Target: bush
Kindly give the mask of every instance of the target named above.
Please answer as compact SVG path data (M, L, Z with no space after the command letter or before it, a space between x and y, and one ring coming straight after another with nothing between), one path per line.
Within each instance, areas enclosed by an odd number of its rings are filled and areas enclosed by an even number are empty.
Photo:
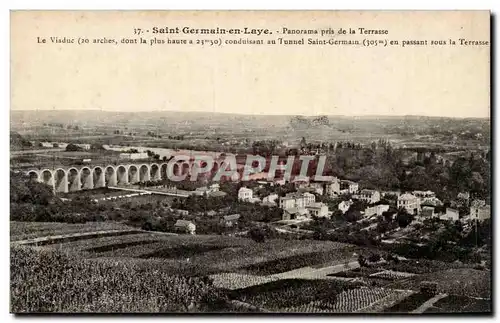
M360 254L358 257L358 262L361 267L365 267L367 266L367 262L364 256Z
M248 233L248 234L252 240L253 239L256 242L261 243L265 242L266 238L267 238L267 234L265 230L261 228L252 228Z
M65 150L69 152L72 151L80 151L84 150L80 147L74 144L71 143L67 145Z
M378 254L371 254L368 258L369 261L373 263L377 262L381 260L381 256Z

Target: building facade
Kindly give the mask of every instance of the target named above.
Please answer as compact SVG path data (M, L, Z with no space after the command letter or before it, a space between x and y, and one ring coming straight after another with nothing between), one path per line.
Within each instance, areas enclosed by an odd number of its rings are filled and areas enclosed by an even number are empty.
M373 204L379 201L380 201L380 194L378 191L374 190L363 189L360 193L358 198L362 201L367 203L369 204Z
M484 200L475 200L471 203L469 219L470 218L472 220L483 221L487 219L491 218L491 208L489 204L488 206Z
M406 193L404 194L403 194L398 197L397 206L398 209L403 208L409 213L414 215L419 214L420 210L420 199L412 194Z
M253 199L253 191L250 189L245 187L241 187L238 192L238 200L243 201L249 201Z
M316 203L316 202L306 207L308 211L310 216L323 217L328 217L328 206L323 203L320 202Z

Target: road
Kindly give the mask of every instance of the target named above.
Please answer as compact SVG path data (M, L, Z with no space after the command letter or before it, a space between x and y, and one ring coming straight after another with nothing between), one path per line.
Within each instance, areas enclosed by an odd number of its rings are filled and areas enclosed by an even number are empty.
M156 194L169 196L182 197L187 197L190 195L182 194L171 193L160 191L156 191L140 189L128 188L112 186L108 187L111 189L113 189L127 191L144 193L151 194Z

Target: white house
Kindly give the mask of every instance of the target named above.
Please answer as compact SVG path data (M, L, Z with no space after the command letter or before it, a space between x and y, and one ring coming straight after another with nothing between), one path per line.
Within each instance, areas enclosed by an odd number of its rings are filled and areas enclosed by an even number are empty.
M459 220L459 211L455 209L451 208L446 208L446 213L441 216L440 219L445 220L455 221Z
M374 215L381 216L383 212L385 212L389 210L389 205L381 204L365 208L364 215L365 217L369 217Z
M437 216L438 215L435 211L435 207L433 206L423 206L420 215L420 217L423 219L433 218Z
M360 193L358 198L362 201L363 201L369 204L372 204L377 202L380 201L380 194L379 192L375 190L363 189Z
M90 150L91 146L90 144L77 144L75 145L85 150Z
M313 194L306 192L304 193L288 193L285 197L281 197L279 200L279 204L280 208L284 209L293 208L304 208L311 204L315 202L315 198L314 194Z
M290 208L288 209L284 209L283 212L282 220L287 220L304 219L308 219L309 215L308 211L304 208Z
M320 202L316 202L307 206L307 210L308 210L310 215L312 216L321 217L329 217L328 206L325 204Z
M245 187L241 187L238 192L238 200L243 201L249 201L253 199L253 191L250 189Z
M262 202L265 203L276 203L276 199L277 200L279 196L276 194L271 194L263 198Z
M335 197L340 194L340 181L335 177L331 182L326 184L326 194L331 197Z
M422 203L425 199L431 198L435 198L436 196L437 195L433 192L429 190L427 191L413 191L412 194L421 200Z
M359 191L359 187L358 183L348 180L341 180L340 183L340 194L354 194Z
M177 232L178 231L185 232L191 234L195 234L196 228L195 224L189 221L183 220L177 220L177 221L174 226Z
M398 198L397 205L397 209L402 208L406 209L408 213L413 214L419 214L420 210L420 199L413 195L408 193L407 193L400 195Z
M469 219L474 220L483 221L490 218L491 218L491 208L489 204L488 206L484 200L475 200L471 203Z
M338 205L338 209L344 214L348 211L350 207L353 203L353 201L351 200L347 201L343 201Z
M298 181L300 182L296 182L295 185L298 190L306 190L311 191L317 194L322 195L323 195L324 192L323 183L319 182L314 182L302 181Z

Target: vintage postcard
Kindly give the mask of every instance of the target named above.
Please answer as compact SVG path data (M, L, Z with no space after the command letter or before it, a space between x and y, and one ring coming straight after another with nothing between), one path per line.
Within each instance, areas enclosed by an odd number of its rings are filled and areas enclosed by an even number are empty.
M491 142L490 95L490 11L10 11L11 94L10 119L10 312L17 313L250 313L367 314L492 313Z

